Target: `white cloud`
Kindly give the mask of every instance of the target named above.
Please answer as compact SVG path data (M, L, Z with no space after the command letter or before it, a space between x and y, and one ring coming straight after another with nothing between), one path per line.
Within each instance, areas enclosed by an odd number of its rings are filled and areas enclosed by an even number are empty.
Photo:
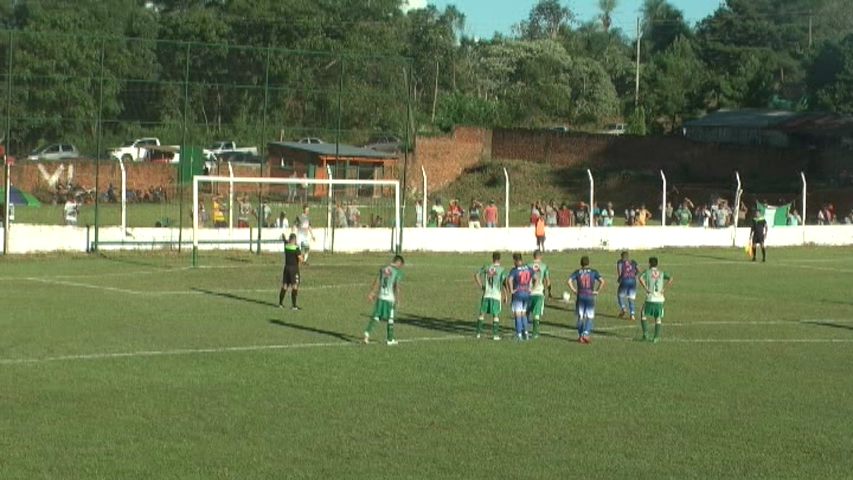
M408 12L410 10L426 8L428 1L426 0L407 0L403 6L401 7L404 12Z

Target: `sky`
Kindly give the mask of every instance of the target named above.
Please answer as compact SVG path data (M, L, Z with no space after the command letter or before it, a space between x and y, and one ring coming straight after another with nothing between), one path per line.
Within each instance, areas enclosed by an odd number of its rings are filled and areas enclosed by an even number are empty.
M466 17L466 36L490 39L495 32L510 34L513 25L527 18L532 8L538 0L409 0L410 7L423 7L428 3L436 5L441 10L447 5L454 4ZM683 11L688 22L692 24L714 12L720 6L721 0L668 0L671 4ZM636 20L643 0L620 0L618 7L613 16L613 24L631 37L636 30ZM562 4L569 7L580 21L590 20L598 14L598 0L561 0Z

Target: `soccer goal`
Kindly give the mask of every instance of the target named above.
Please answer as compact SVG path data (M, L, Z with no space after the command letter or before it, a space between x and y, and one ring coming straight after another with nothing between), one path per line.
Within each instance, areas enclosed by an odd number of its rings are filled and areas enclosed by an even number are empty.
M192 266L198 266L199 249L223 249L246 248L255 252L261 252L264 245L274 245L266 250L280 250L282 236L297 231L298 218L305 206L309 206L309 216L314 234L310 240L312 250L351 252L366 251L383 251L400 252L402 248L402 212L400 182L396 180L354 179L333 179L330 171L326 170L327 178L194 176L193 180L192 217Z

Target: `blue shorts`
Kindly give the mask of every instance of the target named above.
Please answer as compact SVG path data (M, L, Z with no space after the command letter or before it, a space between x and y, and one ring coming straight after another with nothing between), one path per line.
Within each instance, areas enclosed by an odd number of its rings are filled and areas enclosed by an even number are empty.
M511 308L512 312L517 314L520 313L523 315L526 314L529 308L530 300L530 295L517 296L519 295L513 295L511 303Z
M624 285L620 284L618 288L617 295L620 297L626 297L632 300L636 298L636 283L632 284L628 284Z
M595 313L595 299L584 298L578 297L576 303L576 310L577 316L579 320L594 319Z

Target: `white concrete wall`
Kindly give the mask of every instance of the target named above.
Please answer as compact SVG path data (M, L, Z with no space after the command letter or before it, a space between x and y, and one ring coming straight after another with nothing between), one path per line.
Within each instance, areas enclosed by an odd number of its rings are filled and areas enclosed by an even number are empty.
M547 231L546 249L550 251L581 249L641 250L663 247L719 247L744 246L749 234L748 228L706 229L691 227L631 227L585 228L571 227L567 228L552 228ZM467 252L502 251L530 251L536 247L533 228L490 229L408 228L403 231L403 251ZM87 245L86 227L49 226L13 224L10 230L10 253L29 253L59 251L85 252ZM767 239L768 246L790 246L807 244L824 245L853 245L853 226L810 226L806 227L778 227L771 229ZM124 237L119 227L104 227L99 232L99 242L126 242L116 245L101 243L101 250L124 249L147 250L169 248L164 242L177 246L179 230L170 228L131 228ZM370 251L387 252L392 250L392 229L342 229L334 231L334 252L351 253ZM250 250L249 244L215 243L225 241L257 239L257 230L234 229L232 237L227 229L200 229L200 249ZM278 241L281 231L273 229L263 230L263 239L272 243L262 244L262 251L282 251L282 244ZM317 229L312 247L316 250L328 250L332 239L326 237L326 230ZM185 229L182 236L184 242L192 242L192 229ZM89 241L94 241L94 229L89 230Z

